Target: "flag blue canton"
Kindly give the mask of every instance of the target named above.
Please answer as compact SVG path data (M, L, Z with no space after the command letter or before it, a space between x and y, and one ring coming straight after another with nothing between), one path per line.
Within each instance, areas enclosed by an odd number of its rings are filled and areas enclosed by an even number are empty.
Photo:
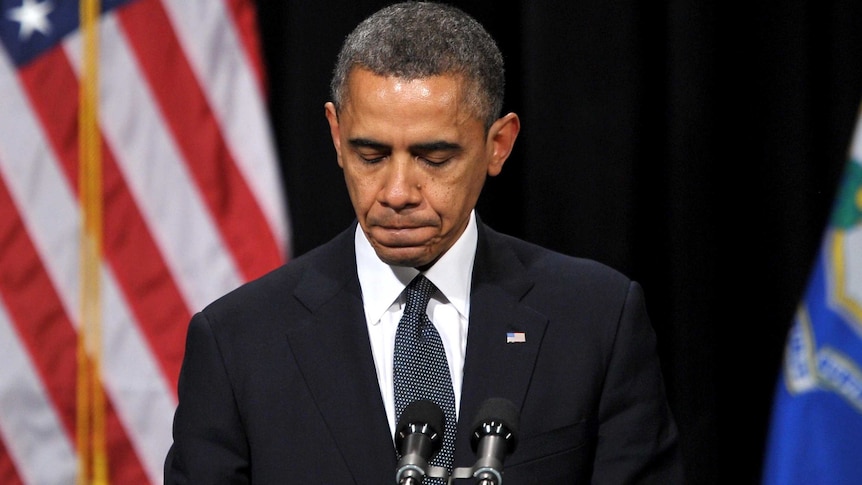
M52 48L69 34L77 30L79 26L79 2L66 0L14 0L0 2L0 40L16 67L22 67L46 51ZM37 29L28 32L21 20L16 19L17 15L26 16L34 22L33 15L42 16L41 22L45 28L41 30ZM102 0L100 10L104 13L135 0Z

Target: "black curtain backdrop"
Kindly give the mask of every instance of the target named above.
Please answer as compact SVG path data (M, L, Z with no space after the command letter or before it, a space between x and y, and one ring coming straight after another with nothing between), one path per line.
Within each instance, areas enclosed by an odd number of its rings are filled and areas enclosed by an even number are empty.
M691 0L645 2L637 1L452 1L483 23L500 44L507 63L507 110L519 113L524 124L515 151L499 177L489 180L478 206L481 217L493 227L568 254L593 258L618 268L643 284L659 343L671 403L679 425L689 481L695 484L758 483L772 397L781 362L784 340L812 264L845 161L862 93L862 3L856 0L763 2ZM258 11L270 88L270 107L289 205L295 257L342 231L354 218L323 117L331 69L343 38L362 18L389 2L258 0Z

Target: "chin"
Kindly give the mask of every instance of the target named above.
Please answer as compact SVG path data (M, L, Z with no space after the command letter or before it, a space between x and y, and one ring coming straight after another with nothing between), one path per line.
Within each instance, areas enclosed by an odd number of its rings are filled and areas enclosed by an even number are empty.
M387 264L394 266L410 267L419 268L428 266L436 260L433 256L422 250L413 248L401 248L397 249L388 248L376 251L378 257Z

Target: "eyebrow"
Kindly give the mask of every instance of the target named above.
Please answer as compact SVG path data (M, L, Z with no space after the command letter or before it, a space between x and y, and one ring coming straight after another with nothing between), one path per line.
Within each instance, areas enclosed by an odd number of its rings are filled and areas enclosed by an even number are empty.
M370 148L378 150L382 150L391 148L388 145L368 139L362 138L354 138L348 140L349 144L354 147L359 148Z
M409 149L413 152L419 152L424 153L442 151L457 151L462 149L461 145L456 143L440 140L410 145ZM349 145L359 148L368 148L378 150L390 150L391 146L380 142L364 138L354 138L349 140Z
M442 141L435 141L424 143L415 144L410 146L411 151L422 152L426 153L430 152L447 151L456 151L462 148L459 144L440 140Z

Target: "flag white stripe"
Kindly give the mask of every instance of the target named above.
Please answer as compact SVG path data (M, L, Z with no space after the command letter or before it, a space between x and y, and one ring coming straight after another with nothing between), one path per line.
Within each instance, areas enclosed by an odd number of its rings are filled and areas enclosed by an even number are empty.
M150 232L160 249L170 272L181 291L189 311L193 312L242 283L239 271L210 214L179 150L156 106L155 98L134 58L134 54L119 26L116 16L112 13L102 16L100 34L102 41L100 64L100 125L139 209L144 217ZM80 34L68 38L64 45L75 69L80 71Z
M196 2L185 0L164 0L164 4L178 38L210 104L240 170L249 185L273 232L279 248L286 250L289 230L286 214L286 202L282 199L281 179L275 154L263 96L253 75L253 70L247 58L224 0L205 2Z
M23 101L26 97L16 79L4 50L0 60L0 89L10 104L9 109L0 110L0 171L17 206L27 208L21 216L49 276L57 289L70 321L77 327L78 269L77 239L80 221L77 202L64 177L57 169L57 161L52 153L42 147L48 146L42 131ZM113 274L103 265L103 335L105 387L146 471L155 484L161 481L163 460L171 441L170 433L172 416L176 405L172 390L150 352L119 290ZM0 414L6 414L6 409L0 407ZM70 475L66 484L74 479ZM63 251L57 248L72 248ZM50 462L40 466L51 466Z
M0 353L4 362L0 368L0 433L20 478L27 484L67 485L74 476L77 464L73 445L66 433L27 352L24 343L19 340L17 333L5 307L0 298Z

